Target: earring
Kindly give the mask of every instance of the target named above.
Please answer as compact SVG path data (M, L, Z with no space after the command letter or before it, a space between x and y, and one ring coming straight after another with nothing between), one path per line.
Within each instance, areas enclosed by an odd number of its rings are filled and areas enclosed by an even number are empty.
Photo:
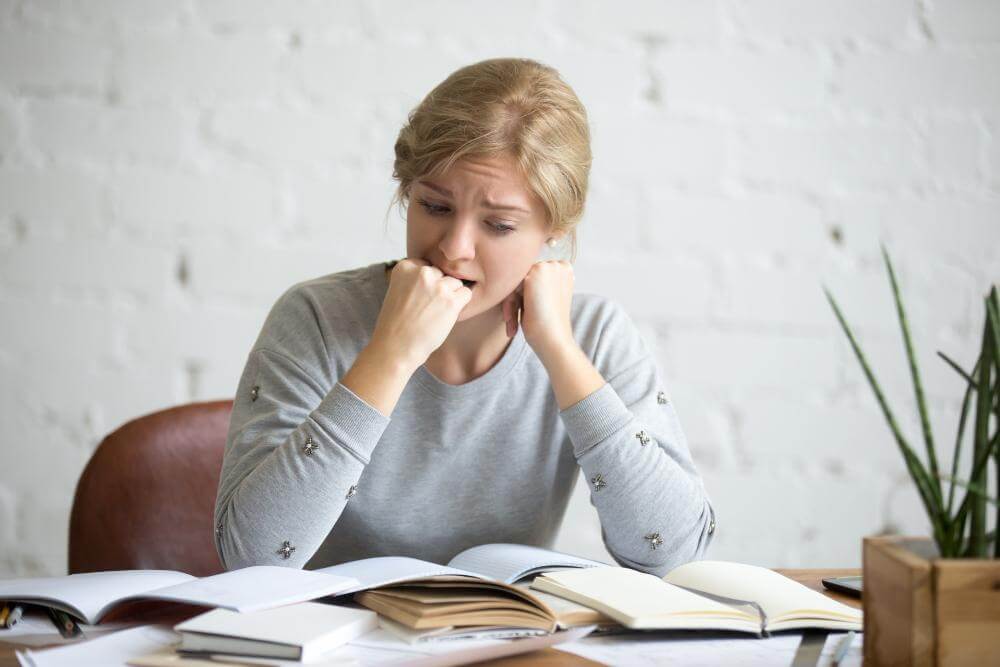
M552 238L548 239L547 244L550 247L555 247L557 243L557 241L555 238Z

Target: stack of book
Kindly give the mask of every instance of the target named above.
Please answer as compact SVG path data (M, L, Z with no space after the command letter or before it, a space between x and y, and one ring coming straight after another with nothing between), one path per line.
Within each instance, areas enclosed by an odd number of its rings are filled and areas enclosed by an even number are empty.
M666 630L736 631L762 636L770 632L811 628L862 630L862 613L768 569L729 561L695 561L679 566L663 577L530 546L511 544L489 544L467 549L444 565L406 557L374 557L310 571L268 566L250 567L200 579L175 571L116 571L47 578L0 581L0 600L38 604L61 610L90 624L97 623L115 606L130 600L157 600L201 605L215 609L174 627L182 636L177 652L201 655L231 655L302 660L313 658L376 628L376 624L409 643L468 637L498 638L549 635L560 630L585 627L607 632Z
M353 599L391 621L381 625L410 641L459 636L486 631L532 634L585 625L597 625L599 631L654 630L712 630L745 632L761 636L774 631L819 628L842 630L862 630L862 613L767 568L722 561L694 561L675 568L663 578L629 569L523 545L491 544L464 551L443 567L415 559L393 558L368 559L326 568L322 571L355 578L362 582ZM369 573L393 571L392 577L371 579Z

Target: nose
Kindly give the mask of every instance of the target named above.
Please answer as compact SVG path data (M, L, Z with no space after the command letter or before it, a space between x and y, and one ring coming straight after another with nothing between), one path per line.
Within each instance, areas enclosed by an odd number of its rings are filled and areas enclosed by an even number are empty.
M475 232L474 223L470 221L464 221L456 216L451 224L447 225L446 230L439 243L439 248L443 255L451 262L466 259L472 259L475 255Z

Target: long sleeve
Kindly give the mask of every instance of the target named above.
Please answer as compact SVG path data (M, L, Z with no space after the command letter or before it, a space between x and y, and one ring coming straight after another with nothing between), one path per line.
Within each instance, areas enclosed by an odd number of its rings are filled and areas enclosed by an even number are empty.
M263 563L301 568L320 547L352 497L360 492L357 481L390 420L338 382L326 387L303 368L303 361L320 363L310 351L323 345L298 343L296 358L268 347L288 347L288 341L314 341L319 331L306 317L297 317L287 302L277 307L249 356L235 397L215 508L216 547L227 570Z
M591 359L607 381L602 387L560 413L572 442L574 455L588 482L592 501L599 515L605 546L618 564L662 576L680 564L703 557L715 531L715 515L701 478L694 465L685 438L654 359L633 323L618 305L606 301L605 320Z

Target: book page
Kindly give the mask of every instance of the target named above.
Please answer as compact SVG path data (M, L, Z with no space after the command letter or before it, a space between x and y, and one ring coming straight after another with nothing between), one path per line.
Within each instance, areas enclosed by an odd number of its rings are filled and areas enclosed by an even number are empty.
M529 592L547 605L554 613L557 620L561 627L568 627L587 624L610 625L620 625L604 613L581 604L540 590L532 590ZM530 589L530 582L515 585L516 587L525 590Z
M389 556L363 559L317 569L313 571L347 577L357 580L357 584L346 588L337 594L342 595L405 581L444 575L472 577L476 579L485 579L482 575L476 573L417 559L406 557L393 557Z
M711 627L760 632L760 618L670 584L652 575L621 567L607 567L545 573L537 577L530 587L572 600L603 612L626 627L638 629L685 627Z
M248 612L301 602L339 593L357 584L353 579L321 572L276 566L251 566L181 583L130 597L135 598L165 600L228 609L240 612Z
M0 600L16 600L26 602L35 602L60 609L80 618L90 624L95 624L111 606L123 599L153 590L195 580L196 578L186 573L166 570L125 570L75 574L64 576L10 580L0 581Z
M607 567L608 564L529 545L498 543L473 547L458 554L449 562L450 566L468 571L479 573L484 576L511 584L525 577L545 571L566 568Z
M860 622L862 617L861 611L834 600L770 569L741 563L705 560L689 562L674 569L663 578L666 582L692 589L726 597L755 601L761 606L767 617L768 625L795 617L813 618Z

